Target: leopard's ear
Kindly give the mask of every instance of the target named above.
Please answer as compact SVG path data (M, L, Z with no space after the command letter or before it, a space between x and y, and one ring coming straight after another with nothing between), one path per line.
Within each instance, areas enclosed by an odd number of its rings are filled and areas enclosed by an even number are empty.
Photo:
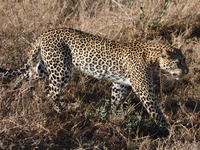
M183 49L183 45L177 44L173 44L173 47L177 49L182 50Z
M167 51L165 50L167 49L162 49L162 53L161 54L162 58L166 58L168 55Z

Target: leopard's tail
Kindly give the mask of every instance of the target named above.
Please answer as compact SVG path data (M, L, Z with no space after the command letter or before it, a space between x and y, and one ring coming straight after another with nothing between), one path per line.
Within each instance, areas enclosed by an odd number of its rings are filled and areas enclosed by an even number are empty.
M23 64L23 66L16 70L7 70L0 68L0 77L11 77L18 76L26 72L32 65L36 60L37 57L40 52L40 44L36 42L33 46L33 48L30 58L26 61L27 62Z

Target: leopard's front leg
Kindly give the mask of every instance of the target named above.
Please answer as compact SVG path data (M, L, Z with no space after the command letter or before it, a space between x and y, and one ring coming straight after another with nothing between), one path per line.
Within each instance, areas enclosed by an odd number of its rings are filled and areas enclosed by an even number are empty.
M158 103L154 96L151 92L148 93L136 92L138 96L139 96L141 101L143 105L154 120L159 127L160 131L166 136L169 135L169 125L166 120L163 114L158 105ZM143 89L142 89L143 91L147 92L149 92L145 90Z
M161 110L158 105L158 103L155 97L153 89L153 81L152 77L151 68L145 67L144 67L145 65L142 67L138 65L139 66L134 66L133 70L137 70L137 74L133 74L130 76L130 80L132 84L132 88L140 99L143 105L154 120L159 127L161 132L166 136L169 135L169 125L166 120Z
M120 103L123 98L123 96L127 88L127 86L117 83L113 82L111 97L111 112L112 114L116 114L118 109L120 105Z

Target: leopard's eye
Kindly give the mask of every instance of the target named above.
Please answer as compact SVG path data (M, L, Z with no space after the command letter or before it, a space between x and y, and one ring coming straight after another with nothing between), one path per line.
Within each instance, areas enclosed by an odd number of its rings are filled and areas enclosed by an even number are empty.
M182 68L183 66L181 62L178 62L177 65L178 68Z

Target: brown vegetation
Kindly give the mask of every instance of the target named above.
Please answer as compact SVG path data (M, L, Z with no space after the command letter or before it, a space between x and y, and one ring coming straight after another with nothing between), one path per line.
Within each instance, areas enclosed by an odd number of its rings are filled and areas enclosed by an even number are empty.
M145 41L151 40L155 43L171 44L177 46L182 46L183 51L186 56L190 72L182 81L174 81L167 75L161 72L155 77L156 83L155 87L160 106L166 115L168 121L171 125L171 134L167 137L156 137L157 127L150 117L145 111L135 96L132 92L128 92L122 108L117 117L110 115L108 119L106 108L110 94L110 82L97 80L87 76L75 70L69 84L64 88L62 99L66 103L68 111L66 115L59 115L52 109L47 97L47 88L45 84L46 80L41 80L26 82L20 88L13 92L12 89L12 81L9 79L1 79L0 92L0 149L98 149L111 149L115 150L126 149L153 150L151 149L196 150L200 147L200 47L200 5L199 0L142 0L138 1L126 0L14 0L0 0L0 60L1 68L10 69L15 69L22 65L28 55L28 51L27 47L43 32L53 28L66 27L71 27L94 34L121 41L130 41L134 39Z

